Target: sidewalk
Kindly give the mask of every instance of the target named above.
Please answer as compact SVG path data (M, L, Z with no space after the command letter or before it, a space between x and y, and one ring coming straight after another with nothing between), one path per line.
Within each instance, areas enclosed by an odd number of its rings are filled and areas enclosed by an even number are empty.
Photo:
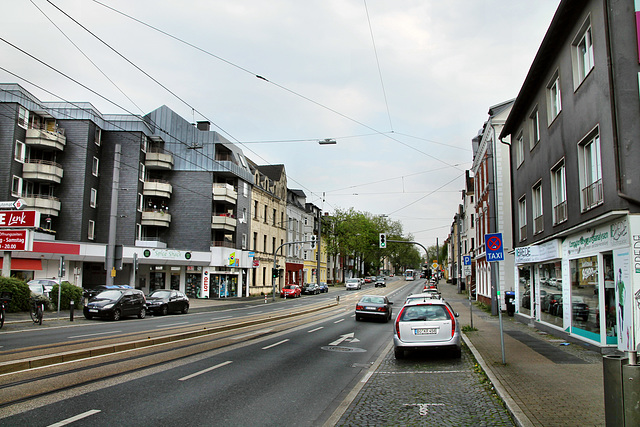
M479 330L462 334L465 344L469 347L512 414L518 425L525 426L579 425L600 426L605 425L602 354L576 344L568 344L563 340L536 330L504 314L502 318L506 365L503 363L499 319L473 306L473 326ZM459 314L461 326L471 325L469 302L465 294L458 294L455 286L441 282L439 288L443 296Z

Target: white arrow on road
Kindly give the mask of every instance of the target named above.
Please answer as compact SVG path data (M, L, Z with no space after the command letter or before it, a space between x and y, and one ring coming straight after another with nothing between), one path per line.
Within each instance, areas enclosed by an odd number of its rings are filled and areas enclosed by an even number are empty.
M329 346L336 346L341 344L342 342L347 341L354 343L355 342L361 342L356 338L354 338L354 334L353 332L351 333L342 335L339 339L333 342L329 343Z

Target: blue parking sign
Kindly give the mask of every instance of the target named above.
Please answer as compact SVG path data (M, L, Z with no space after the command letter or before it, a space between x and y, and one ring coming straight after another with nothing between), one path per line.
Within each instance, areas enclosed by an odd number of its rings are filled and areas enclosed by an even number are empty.
M486 259L490 262L500 261L504 261L504 250L503 246L502 233L493 233L491 234L485 234Z
M471 265L471 257L468 255L464 256L463 257L463 265Z

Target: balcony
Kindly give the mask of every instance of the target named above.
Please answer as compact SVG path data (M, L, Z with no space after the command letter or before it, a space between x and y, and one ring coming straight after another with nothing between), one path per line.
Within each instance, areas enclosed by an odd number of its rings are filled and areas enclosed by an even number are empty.
M568 202L564 201L553 207L554 217L554 225L558 224L567 220L567 203Z
M143 236L140 240L136 239L135 244L136 247L141 247L161 249L166 249L168 244L161 239L157 237L147 237Z
M143 195L146 196L154 196L166 198L170 198L172 193L172 186L169 182L162 180L148 180L144 182Z
M232 216L228 214L224 214L220 215L213 215L212 218L211 228L215 230L235 231L237 224L237 220Z
M540 233L544 230L544 215L540 215L534 218L534 235Z
M167 210L153 209L149 209L142 212L142 217L141 226L148 226L169 227L171 222L171 214L169 214Z
M214 197L214 201L219 202L223 201L232 204L236 204L237 200L237 193L232 185L224 183L214 183L213 185L212 192Z
M43 160L32 160L24 163L23 166L23 179L33 181L54 183L59 184L63 177L63 169L61 165L54 162Z
M32 195L24 196L25 204L30 208L34 208L40 213L44 215L54 216L58 216L61 207L61 203L59 199L55 197L46 195Z
M64 129L58 129L54 127L53 130L40 129L36 128L27 128L25 144L32 147L47 149L53 149L63 151L66 144L66 137L64 134Z
M164 150L158 149L153 149L147 152L145 162L145 168L153 170L172 170L174 163L174 159L172 154L164 152Z
M603 203L603 194L602 179L595 182L582 189L582 210L583 212L588 210Z
M527 229L526 225L527 224L523 225L519 228L519 240L522 241L526 240L527 236Z

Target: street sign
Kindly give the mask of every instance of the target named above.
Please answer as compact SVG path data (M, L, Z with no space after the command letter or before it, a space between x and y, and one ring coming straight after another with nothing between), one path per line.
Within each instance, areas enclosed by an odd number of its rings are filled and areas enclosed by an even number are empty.
M29 230L0 230L0 251L32 251L32 241Z
M494 233L492 234L485 234L486 259L490 262L500 261L504 261L504 250L503 246L502 233Z
M434 269L438 269L439 265L435 262L432 264L432 268Z
M19 199L15 201L0 201L0 209L21 209L27 205L23 199Z
M34 210L28 210L26 211L0 211L0 228L34 228L40 226L40 215Z
M463 265L466 266L470 266L471 264L471 257L468 255L464 256L463 257Z

